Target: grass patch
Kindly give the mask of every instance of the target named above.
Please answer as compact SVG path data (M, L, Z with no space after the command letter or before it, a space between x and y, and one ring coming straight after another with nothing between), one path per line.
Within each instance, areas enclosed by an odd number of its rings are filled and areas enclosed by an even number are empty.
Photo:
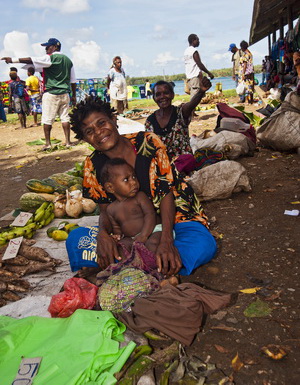
M140 108L144 109L151 108L157 108L157 106L153 99L152 98L150 99L138 99L132 100L128 102L129 110L131 110L135 108ZM173 101L179 101L183 103L190 101L190 95L185 94L187 95L175 95ZM223 97L228 98L237 96L235 89L231 89L229 90L224 90L223 93Z

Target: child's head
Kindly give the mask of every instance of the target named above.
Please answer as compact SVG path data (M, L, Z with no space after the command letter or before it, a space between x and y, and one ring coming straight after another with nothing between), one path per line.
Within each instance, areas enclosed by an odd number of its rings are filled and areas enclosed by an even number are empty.
M16 81L18 77L17 72L13 71L11 71L9 75L10 75L11 80L15 81L15 79Z
M124 159L120 158L115 158L107 161L103 167L101 171L100 180L105 190L110 193L114 194L117 200L123 200L127 198L134 197L139 190L139 183L135 174L133 167L127 163Z

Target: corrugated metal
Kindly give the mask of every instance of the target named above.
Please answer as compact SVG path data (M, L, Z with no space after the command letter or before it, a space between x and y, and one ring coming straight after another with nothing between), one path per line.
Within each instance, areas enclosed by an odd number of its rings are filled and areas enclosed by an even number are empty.
M288 4L290 4L291 10L292 19L294 20L298 18L300 13L300 0L255 0L253 8L252 23L250 31L249 43L250 45L256 43L270 34L275 30L279 30L280 22L281 17L284 25L288 25Z

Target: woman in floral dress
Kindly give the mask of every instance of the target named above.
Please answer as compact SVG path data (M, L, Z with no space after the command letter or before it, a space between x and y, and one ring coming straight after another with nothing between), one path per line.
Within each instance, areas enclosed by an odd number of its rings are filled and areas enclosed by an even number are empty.
M100 182L99 176L102 168L107 160L118 157L126 160L134 169L140 184L140 188L150 199L161 218L162 226L162 234L160 243L157 249L156 256L158 271L170 276L179 273L187 276L197 267L210 261L216 253L216 243L207 226L207 218L193 190L170 163L165 147L159 137L150 132L141 132L121 136L118 131L116 118L109 104L99 99L88 98L78 104L71 114L72 129L78 139L83 139L94 147L95 151L85 159L83 184L84 190L84 196L89 197L99 204L100 213L99 220L99 228L85 228L81 227L72 231L67 239L67 248L71 267L73 271L78 270L83 267L99 266L102 270L119 258L115 241L110 236L110 223L107 217L106 210L107 205L114 200L114 196L106 192ZM175 233L175 240L173 236L173 229Z
M165 145L170 160L182 154L193 154L190 145L189 131L188 127L194 110L205 94L205 93L211 86L210 80L203 76L201 90L188 102L176 107L172 105L172 101L174 98L174 91L172 85L165 81L158 81L153 88L153 98L160 109L157 110L148 117L145 123L145 130L153 132L158 135Z
M248 104L252 104L253 102L254 84L254 76L253 57L251 52L249 51L247 42L243 40L240 44L242 54L240 58L239 77L239 82L244 82L245 86L245 94Z

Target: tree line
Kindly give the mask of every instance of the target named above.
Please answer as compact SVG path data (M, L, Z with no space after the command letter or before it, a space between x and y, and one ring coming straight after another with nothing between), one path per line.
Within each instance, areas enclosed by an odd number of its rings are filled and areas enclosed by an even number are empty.
M183 72L182 74L166 75L159 75L144 77L134 77L126 76L126 79L127 85L136 85L145 84L147 79L150 83L155 83L160 80L165 80L170 82L173 81L181 81L187 78L186 77L186 76ZM232 75L232 67L229 68L217 69L211 71L216 78L221 77L231 77ZM255 65L254 68L254 72L257 73L261 73L261 65Z

